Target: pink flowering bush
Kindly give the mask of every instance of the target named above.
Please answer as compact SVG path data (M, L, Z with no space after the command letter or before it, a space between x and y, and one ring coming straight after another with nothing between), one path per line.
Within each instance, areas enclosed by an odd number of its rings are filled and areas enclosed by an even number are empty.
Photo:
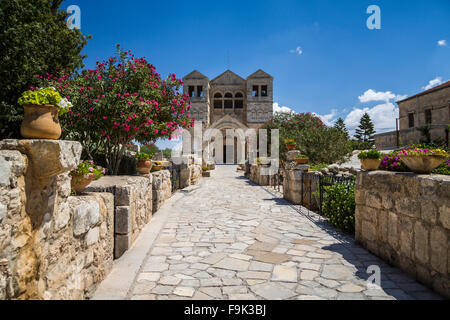
M145 58L137 58L128 51L124 51L117 45L118 55L101 62L97 62L95 69L84 70L81 74L58 77L51 75L41 77L43 81L50 84L72 103L72 107L62 120L64 138L80 141L89 158L93 159L93 154L99 152L105 154L107 168L110 174L117 174L123 156L127 145L134 141L144 144L152 144L159 138L169 138L182 128L192 127L194 120L189 117L188 112L190 108L188 96L181 93L182 81L173 74L169 75L164 81L154 68Z
M95 163L91 160L87 160L80 162L76 170L71 171L71 178L76 177L76 179L80 180L81 178L88 179L90 175L91 176L94 175L96 180L100 179L105 173L106 172L105 168L102 167L94 164Z

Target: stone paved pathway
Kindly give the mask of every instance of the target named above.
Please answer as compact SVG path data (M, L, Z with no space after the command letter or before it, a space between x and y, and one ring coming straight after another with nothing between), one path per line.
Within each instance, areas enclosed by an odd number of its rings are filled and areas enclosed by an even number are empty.
M395 268L389 266L356 244L351 237L344 235L324 222L315 222L299 212L299 207L294 206L270 193L267 188L253 185L238 172L235 166L218 166L210 178L203 178L199 189L185 196L169 211L167 220L149 251L127 295L129 299L336 299L439 299L440 297ZM381 269L381 288L367 288L366 279L371 275L365 272L370 265L378 265Z

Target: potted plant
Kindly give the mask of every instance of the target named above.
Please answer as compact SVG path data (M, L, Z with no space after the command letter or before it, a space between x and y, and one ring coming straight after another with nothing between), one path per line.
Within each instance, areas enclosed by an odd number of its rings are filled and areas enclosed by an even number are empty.
M296 144L295 140L293 139L285 139L284 141L288 150L290 151L295 150Z
M21 134L24 138L35 139L50 139L57 140L61 135L61 128L58 117L67 112L71 106L71 103L61 97L59 93L53 88L51 87L32 91L25 91L17 102L24 108L24 118L21 125Z
M257 164L260 165L266 165L270 164L270 160L265 157L258 157L257 160Z
M403 150L400 151L400 158L405 165L412 171L416 173L427 174L431 173L435 169L441 165L450 155L444 150L438 149L416 148L411 149Z
M140 152L136 153L137 164L137 168L138 172L142 175L147 174L149 174L152 167L152 160L151 162L152 155L150 155L146 153L145 153Z
M210 173L209 168L208 166L203 166L202 169L202 176L205 177L210 177Z
M367 151L361 151L358 155L359 160L360 158L361 165L364 170L376 170L379 168L383 154L376 149L376 147L373 147L373 148Z
M100 166L95 165L92 160L87 160L80 162L77 169L72 171L70 175L72 179L71 182L71 186L74 192L77 194L81 193L91 182L98 179L104 175L106 170Z
M297 155L295 159L296 164L307 164L309 159L306 155L305 155L299 154L301 155Z
M161 161L153 161L153 166L151 171L153 172L162 170L164 166L163 165Z

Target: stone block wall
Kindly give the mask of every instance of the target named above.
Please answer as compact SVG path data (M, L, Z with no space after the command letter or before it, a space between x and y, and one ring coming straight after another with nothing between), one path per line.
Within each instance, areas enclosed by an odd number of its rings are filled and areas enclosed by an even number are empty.
M369 250L391 264L400 268L444 296L450 299L450 177L441 175L418 175L411 173L397 173L382 171L367 172L361 171L357 176L355 195L356 207L355 218L356 240Z
M162 205L167 199L171 197L172 193L172 188L170 171L166 170L160 170L162 171L152 172L153 194L152 196L153 200L152 211L155 212L159 210Z
M254 164L250 165L250 170L249 179L253 182L259 185L264 186L268 186L270 183L270 175L262 175L261 172L262 167L270 167L267 165L261 165Z
M152 214L153 198L152 186L153 174L142 176L105 176L96 181L92 182L86 189L86 191L93 192L109 192L114 194L114 257L119 258L124 252L130 248L140 233L143 227L150 221Z
M71 197L69 172L78 164L81 153L81 146L78 142L46 140L3 140L0 144L0 299L82 299L89 295L112 268L113 234L113 199L111 194L106 193L90 194L80 197Z
M310 175L305 175L306 170L308 170L309 166L304 166L300 169L284 169L283 190L283 197L287 200L296 205L302 205L310 210L314 211L318 209L317 201L314 201L314 194L318 189L318 183L312 179ZM296 166L300 168L301 164Z

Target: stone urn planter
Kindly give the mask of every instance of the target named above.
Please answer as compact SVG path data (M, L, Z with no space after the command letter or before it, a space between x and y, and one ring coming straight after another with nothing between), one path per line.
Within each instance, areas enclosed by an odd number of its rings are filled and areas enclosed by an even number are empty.
M296 158L294 159L296 163L297 164L307 164L309 160L309 158Z
M379 159L360 159L362 169L370 171L373 170L377 170L379 167L381 163L381 160Z
M61 128L58 117L58 107L53 105L46 104L44 105L23 105L24 111L24 119L21 125L21 134L24 138L33 139L46 139L57 140L61 135Z
M161 164L159 164L153 163L153 171L158 171L162 170L164 166Z
M137 171L142 175L149 174L152 167L152 161L149 159L139 159L137 163Z
M445 161L446 157L439 155L431 155L427 156L423 155L403 155L399 157L405 164L409 169L415 173L424 174L428 174L432 171L438 167Z
M71 186L73 191L77 194L79 194L84 191L84 190L91 182L95 180L96 176L95 174L81 175L83 174L72 174Z
M287 144L286 145L287 149L290 151L295 150L296 144L297 143L289 143Z
M202 177L210 177L211 176L211 172L209 171L202 171Z

